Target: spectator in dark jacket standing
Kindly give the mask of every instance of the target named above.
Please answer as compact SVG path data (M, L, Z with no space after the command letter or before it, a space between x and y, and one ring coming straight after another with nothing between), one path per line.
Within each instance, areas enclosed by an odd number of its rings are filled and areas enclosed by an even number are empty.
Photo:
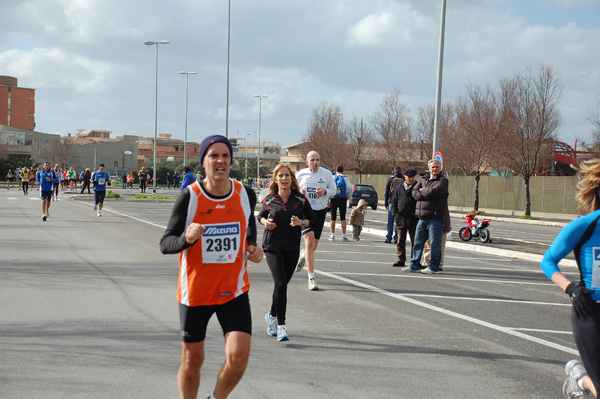
M423 178L414 186L412 194L417 201L416 210L416 214L419 219L416 229L414 247L410 265L401 270L407 272L413 272L420 271L424 274L434 274L439 273L439 266L441 258L441 243L443 231L444 219L447 207L448 191L448 179L441 174L441 163L437 160L433 159L428 162L428 167L430 174L429 178ZM429 263L427 268L422 268L420 263L425 243L429 239L431 247L431 254Z
M417 171L414 169L406 169L404 172L405 181L397 186L390 202L390 208L393 215L398 230L397 255L397 261L391 266L398 267L404 267L406 260L406 237L408 232L411 242L411 257L413 252L416 227L418 222L418 218L415 214L417 201L412 194L413 189L416 183L416 177Z
M395 167L393 174L388 180L384 192L384 204L385 208L388 212L387 227L387 231L385 243L391 243L393 238L395 244L398 240L397 230L394 229L394 218L389 204L391 200L395 190L404 180L401 171L401 167Z

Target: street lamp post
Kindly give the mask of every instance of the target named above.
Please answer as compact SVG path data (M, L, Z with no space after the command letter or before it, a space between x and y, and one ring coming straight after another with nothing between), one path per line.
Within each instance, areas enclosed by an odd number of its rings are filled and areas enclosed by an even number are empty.
M188 114L188 105L189 79L189 75L194 75L198 73L194 72L188 72L180 71L177 73L181 74L185 74L186 76L186 91L185 114L185 122L184 145L184 157L183 164L184 168L186 166L187 158L187 136Z
M245 168L245 174L246 180L248 177L248 137L252 134L248 133L247 132L245 140L246 144L246 148L245 150L246 152L245 157L246 155Z
M231 31L231 0L229 0L228 9L228 27L227 50L227 65L226 88L226 115L225 138L229 139L228 133L229 111L229 82L230 60L230 53Z
M443 72L444 41L445 31L446 0L442 0L441 20L440 27L440 39L439 44L438 65L436 91L436 101L434 115L434 129L432 141L433 142L433 146L432 150L434 155L439 150L440 136L441 105L442 76Z
M162 40L157 42L155 41L147 41L143 43L149 46L153 45L156 47L155 80L155 114L154 129L153 156L153 193L156 193L156 176L157 154L157 113L158 91L158 48L159 44L170 44L170 41Z
M260 177L260 145L261 127L261 123L262 103L262 99L269 97L266 95L255 95L253 96L259 98L259 121L258 138L257 167L257 184Z

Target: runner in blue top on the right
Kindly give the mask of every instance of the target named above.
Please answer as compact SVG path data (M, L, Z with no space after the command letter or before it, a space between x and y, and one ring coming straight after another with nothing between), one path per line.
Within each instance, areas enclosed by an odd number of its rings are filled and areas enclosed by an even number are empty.
M97 217L102 217L101 212L106 192L106 187L107 183L110 183L110 178L107 172L104 171L104 164L100 164L98 170L93 173L91 180L94 184L94 188L95 200L94 210L97 210Z
M600 159L595 159L582 166L581 172L585 175L577 185L578 191L576 195L579 210L584 216L570 222L559 234L552 245L545 254L541 263L541 267L545 274L570 297L572 302L571 321L573 335L582 361L574 359L566 363L565 368L567 378L563 386L563 393L566 398L583 398L584 391L588 391L597 397L600 390L600 226L598 222L600 218ZM572 251L574 251L582 280L576 285L561 273L558 267L558 262Z

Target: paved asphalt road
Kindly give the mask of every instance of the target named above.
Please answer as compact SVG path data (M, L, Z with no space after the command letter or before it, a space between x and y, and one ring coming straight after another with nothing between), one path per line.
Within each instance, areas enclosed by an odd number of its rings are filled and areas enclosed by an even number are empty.
M321 241L317 254L317 279L321 290L308 292L305 271L296 274L289 287L288 326L290 341L280 344L266 334L263 318L270 305L272 281L266 262L249 266L254 327L251 360L245 376L230 398L559 398L564 375L563 365L577 354L570 331L568 298L544 277L537 262L447 247L445 271L436 277L404 272L390 266L395 259L395 246L383 243L375 224L360 242ZM158 245L173 203L108 201L101 219L97 217L90 202L64 199L53 203L49 220L42 223L38 191L24 197L18 190L0 191L0 354L0 398L177 398L176 376L180 353L176 292L178 257L161 255ZM215 319L210 322L199 398L210 394L223 358L222 334ZM576 269L564 268L571 279L577 279Z

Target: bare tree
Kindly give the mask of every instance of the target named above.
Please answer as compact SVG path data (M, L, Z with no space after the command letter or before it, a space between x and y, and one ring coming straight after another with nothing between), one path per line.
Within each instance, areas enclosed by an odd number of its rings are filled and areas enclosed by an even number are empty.
M461 135L462 132L456 127L456 110L454 105L445 102L442 106L440 118L440 151L443 155L444 159L444 171L448 173L454 173L465 172L462 168L462 155L464 151L464 141ZM433 156L432 140L433 136L435 112L433 105L425 107L419 107L417 119L414 130L416 139L420 141L421 159L430 160Z
M66 167L72 164L74 160L75 154L74 144L67 138L61 138L56 140L55 140L53 145L44 151L44 156L53 162L59 163L62 168Z
M356 169L356 171L359 176L359 182L362 182L362 174L366 173L372 165L375 157L375 142L373 133L371 129L365 125L362 118L359 121L356 115L347 127L348 147L348 155Z
M550 66L540 66L536 72L529 67L525 74L501 80L500 85L502 97L503 124L499 140L498 148L502 154L505 165L524 178L526 200L525 209L525 216L531 216L531 202L529 184L531 176L538 172L542 151L549 147L545 144L554 139L561 122L561 116L558 106L562 93L562 86L557 73Z
M334 171L338 164L343 163L347 156L346 151L347 138L345 133L341 108L337 105L323 103L318 107L313 110L309 126L308 134L305 138L306 143L303 147L304 152L317 151L321 157L321 165L324 167Z
M465 146L462 157L461 164L467 174L475 174L474 210L479 210L479 189L480 175L490 166L490 153L494 149L500 130L502 113L498 96L488 84L484 89L478 85L467 84L467 94L457 101L458 132L463 134L463 142Z
M591 123L593 127L592 136L594 143L593 147L597 150L600 149L600 92L598 92L595 97L594 102L590 110L590 115L588 119Z
M385 155L385 161L390 170L399 165L400 161L407 161L410 157L409 152L404 151L406 142L410 141L411 137L410 133L412 124L407 105L400 100L400 89L396 88L391 93L384 95L379 105L379 110L369 118L375 132Z

